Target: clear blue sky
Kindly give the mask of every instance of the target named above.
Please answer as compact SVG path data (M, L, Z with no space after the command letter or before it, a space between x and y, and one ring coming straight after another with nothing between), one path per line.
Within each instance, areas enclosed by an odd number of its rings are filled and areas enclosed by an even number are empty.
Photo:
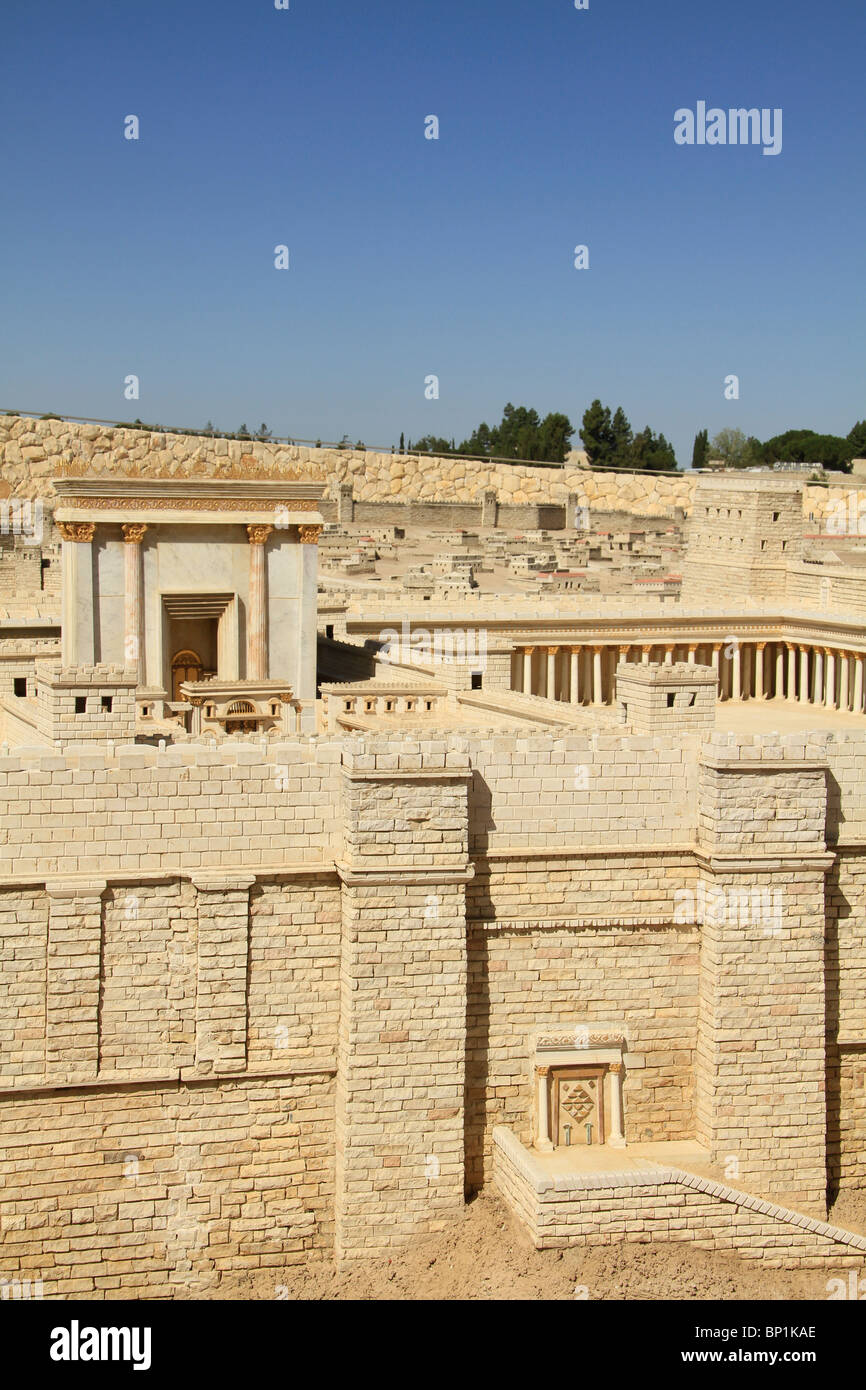
M227 428L266 422L275 433L392 445L401 433L465 436L482 418L495 423L506 401L567 412L576 426L592 397L624 406L633 426L665 431L686 465L696 429L735 426L764 438L792 426L844 433L866 413L864 370L864 190L866 10L860 0L594 1L582 12L569 0L378 0L293 0L287 12L267 0L148 0L140 4L4 0L0 156L3 194L0 407ZM679 147L673 142L674 110L697 104L783 108L783 152L770 158L757 147ZM140 401L123 400L126 374L140 376ZM289 245L291 269L274 270L274 246ZM590 246L590 269L573 269L575 244ZM726 374L740 376L740 400L723 399ZM140 140L122 138L126 115L140 117ZM424 400L424 378L439 375L440 400ZM424 139L424 117L439 117L440 140Z

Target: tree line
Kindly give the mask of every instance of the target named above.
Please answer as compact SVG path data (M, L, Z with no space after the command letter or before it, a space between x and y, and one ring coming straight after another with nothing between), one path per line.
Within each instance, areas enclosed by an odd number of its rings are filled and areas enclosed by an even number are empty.
M845 436L822 434L809 429L791 429L762 442L753 436L747 436L739 429L725 428L709 440L707 430L701 430L695 435L692 458L692 468L705 468L710 461L719 460L733 468L766 467L778 462L814 463L830 471L850 472L852 458L866 457L866 420L859 420Z

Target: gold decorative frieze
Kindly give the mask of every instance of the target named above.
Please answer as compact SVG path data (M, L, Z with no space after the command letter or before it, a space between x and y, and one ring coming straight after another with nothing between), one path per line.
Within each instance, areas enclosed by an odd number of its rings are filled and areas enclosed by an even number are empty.
M208 497L204 498L103 496L99 497L64 497L60 503L64 508L87 510L142 511L163 510L219 512L259 512L279 509L281 513L293 512L317 511L319 503L315 499L275 498L230 498Z

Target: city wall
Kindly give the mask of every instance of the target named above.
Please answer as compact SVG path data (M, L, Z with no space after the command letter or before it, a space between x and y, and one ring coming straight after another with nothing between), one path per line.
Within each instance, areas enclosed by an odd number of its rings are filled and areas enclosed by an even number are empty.
M381 1253L414 1232L435 1230L491 1172L492 1129L505 1124L523 1144L532 1142L531 1036L536 1029L617 1021L626 1033L624 1115L627 1141L701 1137L716 1153L741 1155L742 1182L819 1197L825 1156L832 1183L863 1185L866 865L866 737L646 738L516 735L300 739L263 752L258 746L18 752L0 760L0 840L6 849L0 893L0 1130L5 1151L0 1207L4 1277L43 1277L51 1293L206 1292L227 1270L280 1268L293 1261ZM745 915L732 919L706 909L708 889L722 884L745 903ZM759 1108L742 1109L743 1084ZM824 867L825 834L836 854Z

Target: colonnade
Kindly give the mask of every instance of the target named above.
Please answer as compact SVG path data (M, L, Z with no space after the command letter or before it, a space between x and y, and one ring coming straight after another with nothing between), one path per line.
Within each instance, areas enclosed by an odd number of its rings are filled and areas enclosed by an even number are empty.
M723 642L677 642L528 645L515 648L512 660L512 690L576 704L591 705L613 704L615 697L615 669L620 662L702 664L718 671L720 700L785 700L856 713L864 713L864 670L866 653L833 646L784 640L729 640Z

